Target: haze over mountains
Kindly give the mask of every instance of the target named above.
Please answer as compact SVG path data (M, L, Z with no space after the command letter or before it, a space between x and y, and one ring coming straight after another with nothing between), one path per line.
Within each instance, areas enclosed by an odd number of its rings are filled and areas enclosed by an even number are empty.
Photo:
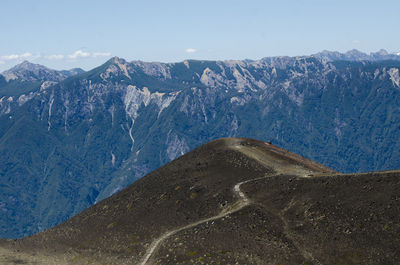
M116 56L99 67L87 72L80 69L57 71L26 62L0 75L0 216L0 237L9 238L22 237L53 226L114 193L151 171L210 140L228 136L245 136L273 142L341 172L357 172L400 168L400 111L398 103L400 99L400 56L383 52L366 55L354 51L344 54L324 52L312 56L263 58L257 61L199 61L189 60L178 63L150 63L138 61L128 62Z
M43 81L41 82L50 81L56 82L61 81L71 76L83 73L85 71L79 68L68 70L58 71L50 69L44 66L38 64L34 64L27 61L25 61L8 70L3 72L1 75L5 78L6 82L9 82L13 80L17 80L19 82L27 82L29 81L34 82Z
M372 52L369 54L364 53L359 51L355 49L354 49L345 53L341 53L336 51L329 51L325 50L319 53L312 55L314 56L321 59L331 61L345 60L350 61L372 61L393 60L400 60L400 52L394 53L390 53L386 50L382 49L377 52Z

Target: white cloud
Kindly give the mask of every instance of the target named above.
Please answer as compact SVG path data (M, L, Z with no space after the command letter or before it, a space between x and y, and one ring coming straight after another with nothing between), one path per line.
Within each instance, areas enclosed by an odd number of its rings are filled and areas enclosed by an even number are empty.
M111 56L111 53L109 52L94 52L92 55L92 57L96 58L99 57L106 57Z
M61 54L55 54L51 55L45 56L46 59L51 60L61 60L65 58L65 56Z
M15 54L4 55L0 56L0 64L5 64L10 61L15 61L20 62L24 60L27 60L32 61L41 58L48 60L65 60L67 59L74 60L78 59L91 57L92 58L107 57L111 56L111 52L91 52L83 51L82 49L78 49L80 50L77 50L71 54L67 55L63 54L57 54L43 55L43 57L40 53L34 54L27 52L19 54L15 53Z
M1 61L6 62L4 61L17 60L33 60L41 57L41 55L39 54L34 55L28 52L24 52L26 53L18 54L12 54L8 55L0 56Z
M66 58L71 59L75 59L91 57L94 58L102 57L106 57L111 56L111 53L107 52L92 52L94 53L84 51L82 50L78 50L73 53L68 55L58 54L51 55L45 56L46 59L51 60L61 60Z
M193 48L189 48L184 51L187 53L195 53L197 50Z
M3 61L4 60L15 60L20 58L20 55L16 54L10 54L12 55L8 55L2 56Z
M73 54L68 55L68 58L72 59L83 58L88 57L91 55L89 54L91 53L80 50L75 51Z

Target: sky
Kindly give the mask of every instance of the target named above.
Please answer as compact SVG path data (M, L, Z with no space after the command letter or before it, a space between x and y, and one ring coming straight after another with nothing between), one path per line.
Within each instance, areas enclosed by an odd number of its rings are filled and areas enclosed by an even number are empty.
M308 55L324 50L335 50L343 52L354 49L369 53L383 48L391 52L400 52L400 0L394 0L282 0L278 1L262 0L137 0L67 0L2 0L0 12L0 72L26 60L56 69L67 69L78 67L89 70L103 63L113 56L121 57L129 61L135 60L169 62L176 62L188 59L217 60L240 59L258 59L271 56L295 56Z

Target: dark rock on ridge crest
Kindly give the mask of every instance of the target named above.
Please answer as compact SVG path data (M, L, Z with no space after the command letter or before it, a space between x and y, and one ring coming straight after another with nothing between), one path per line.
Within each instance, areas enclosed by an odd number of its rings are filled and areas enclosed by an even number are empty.
M273 145L254 140L241 138L225 138L208 143L188 153L147 175L125 189L93 206L62 224L36 235L15 241L0 241L0 263L13 264L29 263L50 264L261 264L396 264L400 257L400 202L400 171L375 172L360 174L340 174L331 169Z

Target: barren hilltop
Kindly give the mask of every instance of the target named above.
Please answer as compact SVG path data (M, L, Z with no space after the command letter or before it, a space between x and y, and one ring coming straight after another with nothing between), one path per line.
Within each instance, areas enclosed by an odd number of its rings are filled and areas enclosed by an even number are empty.
M329 168L280 148L272 144L244 138L226 138L210 142L186 154L138 180L128 187L61 224L48 230L20 240L0 241L0 264L234 264L397 264L400 259L400 171L392 171L357 174L341 174Z

